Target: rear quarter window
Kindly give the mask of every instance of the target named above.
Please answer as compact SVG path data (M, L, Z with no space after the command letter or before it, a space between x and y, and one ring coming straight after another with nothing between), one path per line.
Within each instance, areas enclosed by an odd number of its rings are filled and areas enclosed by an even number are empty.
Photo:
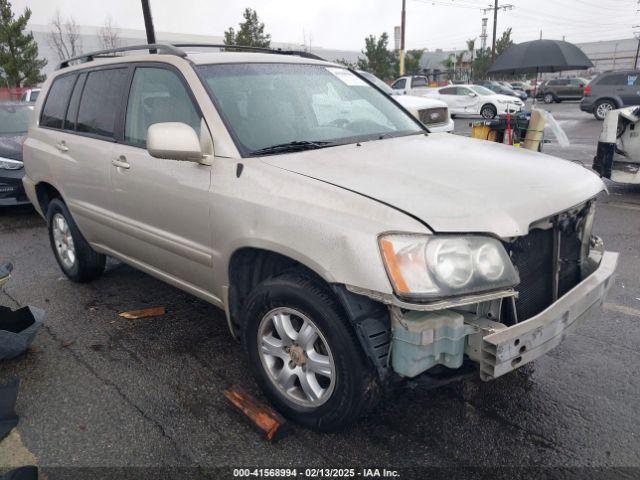
M78 111L76 131L110 138L114 136L116 119L126 90L127 68L112 68L108 69L89 71L84 87Z
M42 112L40 120L40 126L60 129L62 128L70 95L76 79L76 75L67 75L55 79L48 93Z

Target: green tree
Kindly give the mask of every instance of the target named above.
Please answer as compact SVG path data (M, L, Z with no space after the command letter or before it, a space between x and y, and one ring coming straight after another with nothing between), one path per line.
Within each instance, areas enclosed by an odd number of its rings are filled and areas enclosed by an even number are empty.
M468 81L471 82L473 78L473 69L475 58L474 59L475 47L476 39L474 38L475 39L470 39L466 41L468 51L470 52L470 68L468 74Z
M237 33L232 26L224 33L224 43L227 45L236 45L257 47L266 48L270 48L271 35L264 33L265 27L264 23L260 22L256 11L250 8L246 8L243 14L244 21L239 24Z
M387 80L392 78L396 75L397 69L393 53L388 50L388 34L385 32L378 38L373 35L368 36L365 40L365 48L362 52L365 58L359 58L358 63L358 68L372 73L382 79Z
M499 56L501 54L514 44L512 38L511 40L512 28L510 27L502 33L502 35L496 42L496 51Z
M335 63L339 64L351 69L357 69L358 67L357 63L351 62L343 58L341 58L335 60Z
M0 67L3 71L4 83L11 87L29 86L34 85L44 80L41 70L48 62L44 59L38 59L38 47L31 32L25 33L26 26L31 16L31 10L26 7L23 14L15 18L11 4L8 0L0 0Z
M485 78L487 71L491 65L491 52L490 48L478 49L476 52L476 57L473 63L473 76L475 80L481 79Z
M420 61L423 54L423 50L420 49L408 50L405 56L405 75L415 75L420 74L421 70Z

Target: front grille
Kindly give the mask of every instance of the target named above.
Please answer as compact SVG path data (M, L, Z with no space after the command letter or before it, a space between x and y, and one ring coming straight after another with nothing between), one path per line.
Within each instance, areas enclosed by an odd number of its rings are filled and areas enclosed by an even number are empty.
M424 109L419 111L419 118L422 123L428 126L432 126L446 123L448 120L448 110L445 106L444 108L440 108Z
M589 211L590 204L574 215L564 215L551 218L552 228L544 229L532 229L529 234L505 245L514 265L517 269L520 277L520 283L517 287L519 297L515 300L517 323L526 320L538 314L570 290L581 281L582 232L586 224L585 218ZM503 323L510 325L516 322L513 312L507 307L506 302L503 311ZM557 298L554 291L556 283L555 275L557 274ZM585 232L585 236L591 233Z

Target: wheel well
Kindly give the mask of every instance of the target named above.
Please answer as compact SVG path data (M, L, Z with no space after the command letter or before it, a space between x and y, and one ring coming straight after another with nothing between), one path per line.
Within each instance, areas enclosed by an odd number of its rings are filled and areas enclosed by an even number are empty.
M271 251L255 248L242 248L234 253L229 264L229 295L228 304L229 312L234 329L237 334L241 328L241 309L248 295L258 284L267 279L278 275L293 268L304 269L324 283L324 280L315 272L299 262L289 257Z
M36 185L36 193L39 205L41 209L43 214L46 215L47 209L49 204L53 199L58 198L62 199L62 196L58 190L50 184L45 182L41 182Z
M620 107L620 105L618 101L614 98L608 97L603 97L598 99L596 100L598 101L594 102L594 106L605 101L609 101L615 105L613 106Z

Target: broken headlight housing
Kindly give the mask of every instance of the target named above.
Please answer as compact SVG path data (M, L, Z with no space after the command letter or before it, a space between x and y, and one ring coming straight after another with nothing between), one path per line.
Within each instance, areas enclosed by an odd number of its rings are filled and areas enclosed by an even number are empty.
M387 272L396 293L400 297L416 299L432 299L476 293L516 286L519 282L519 277L503 245L496 238L476 235L433 235L387 234L380 237L379 244Z

